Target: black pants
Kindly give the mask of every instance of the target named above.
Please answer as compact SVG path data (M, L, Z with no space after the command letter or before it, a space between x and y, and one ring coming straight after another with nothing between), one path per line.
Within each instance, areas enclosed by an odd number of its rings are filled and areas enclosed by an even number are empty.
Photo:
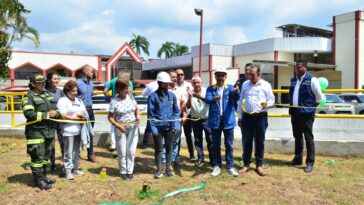
M57 133L58 141L60 145L60 147L62 158L63 160L64 152L63 138L60 126L57 129ZM50 158L51 165L55 166L55 146L54 144L56 143L53 143L53 145Z
M205 137L207 145L208 152L209 154L210 164L212 164L213 157L212 156L212 139L211 130L208 126L208 120L206 119L201 119L197 121L192 121L192 125L194 136L195 141L195 145L199 159L204 160L203 145L203 132L205 133Z
M314 119L314 115L302 115L296 116L292 115L291 120L293 130L293 134L295 139L295 156L294 161L298 162L302 162L303 150L303 134L306 142L306 148L307 152L306 163L307 164L313 165L315 161L315 149L314 138L312 130Z
M172 147L174 139L174 134L170 131L159 131L158 135L153 135L154 144L155 148L155 161L157 165L157 170L160 171L162 170L162 158L163 140L164 140L165 147L166 151L166 171L170 171L171 162L172 154Z
M188 146L189 156L191 158L195 158L194 151L194 145L192 137L192 127L191 120L187 120L185 124L183 126L185 136L187 145ZM189 118L191 118L191 115L186 116Z
M94 147L93 143L93 139L94 138L90 137L90 146L91 147L87 148L87 153L88 157L92 157L94 154L93 145ZM90 121L94 121L95 120L95 116L93 110L91 109L92 110L87 110L89 117L89 119ZM92 128L94 128L94 122L91 122Z
M151 135L151 129L150 131L149 121L147 121L147 124L144 132L142 144L144 146L148 145L148 142Z
M264 159L265 134L267 129L268 125L267 113L260 113L253 115L248 114L244 112L242 131L243 135L243 160L244 166L249 166L251 162L251 159L253 147L253 140L255 145L255 154L256 166L259 167L263 165Z

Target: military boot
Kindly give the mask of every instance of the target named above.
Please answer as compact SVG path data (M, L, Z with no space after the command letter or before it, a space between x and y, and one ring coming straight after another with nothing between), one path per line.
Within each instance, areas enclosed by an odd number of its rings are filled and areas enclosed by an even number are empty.
M48 190L52 188L51 184L46 183L44 180L43 173L39 172L33 172L33 173L35 184L39 189L44 190Z
M45 164L43 167L43 180L48 184L53 184L57 181L54 179L47 178L46 173L47 173L46 169L47 171L47 167Z

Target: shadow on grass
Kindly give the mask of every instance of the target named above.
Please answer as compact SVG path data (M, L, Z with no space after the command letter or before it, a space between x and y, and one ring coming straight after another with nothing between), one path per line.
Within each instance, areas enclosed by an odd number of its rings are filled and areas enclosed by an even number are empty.
M194 177L205 174L211 171L209 167L210 167L209 161L210 160L206 159L202 166L198 167L195 166L194 163L190 162L190 161L189 157L184 156L180 156L179 162L177 167L174 169L174 173L178 176L182 176L182 171L186 171L187 172L192 173L191 177Z
M150 173L154 173L156 169L154 158L147 158L135 157L134 172L135 173L142 173L146 174Z
M96 152L94 153L96 157L110 158L114 158L112 157L117 153L106 151L108 152Z
M19 183L27 185L33 187L34 183L33 179L33 175L30 173L25 173L23 174L19 174L12 176L8 177L7 179L9 183Z
M142 173L146 174L150 173L154 173L155 168L154 167L154 159L149 158L145 158L135 157L134 166L134 174L138 174ZM107 174L113 176L119 176L120 174L119 168L104 166L107 170ZM99 166L101 167L93 168L89 168L87 169L90 173L95 174L99 174L103 166ZM117 163L119 162L115 161L116 164L119 164Z
M103 166L105 167L99 166L101 167L93 168L89 168L87 169L90 173L98 175L100 174L102 168L106 168L107 170L107 175L112 176L119 176L119 169L113 167Z
M145 150L141 152L141 154L149 156L153 156L154 158L154 149L147 149L149 150Z
M264 161L265 161L264 163L269 166L277 166L288 167L292 167L289 164L290 161L285 160L275 159L265 158Z

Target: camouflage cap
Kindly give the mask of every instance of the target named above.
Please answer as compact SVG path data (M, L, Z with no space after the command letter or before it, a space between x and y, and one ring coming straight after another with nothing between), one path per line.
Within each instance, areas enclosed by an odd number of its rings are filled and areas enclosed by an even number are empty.
M43 75L38 74L36 75L35 75L30 78L30 82L37 83L43 83L47 80L46 79Z

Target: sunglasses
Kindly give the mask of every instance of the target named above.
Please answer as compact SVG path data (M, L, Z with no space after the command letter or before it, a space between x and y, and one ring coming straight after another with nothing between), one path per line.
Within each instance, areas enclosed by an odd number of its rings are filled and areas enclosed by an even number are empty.
M178 74L176 75L178 76L184 76L184 74L182 73Z

